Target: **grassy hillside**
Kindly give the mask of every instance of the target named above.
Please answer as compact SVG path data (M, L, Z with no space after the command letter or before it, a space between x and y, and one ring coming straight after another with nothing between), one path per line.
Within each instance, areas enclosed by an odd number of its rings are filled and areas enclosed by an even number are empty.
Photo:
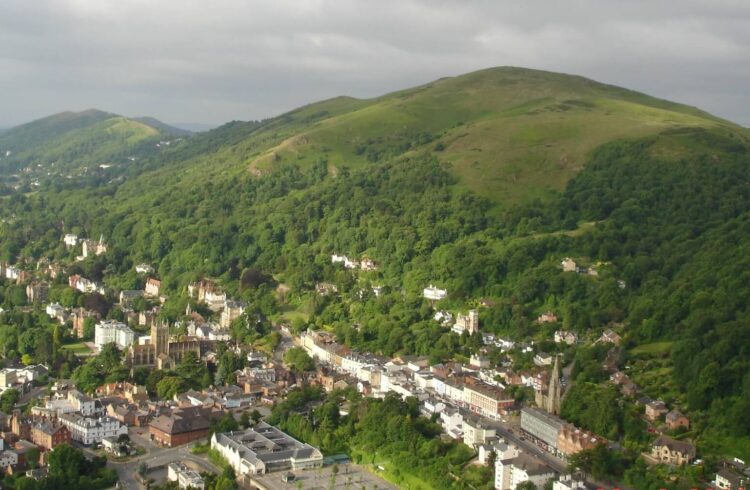
M340 98L311 105L278 118L275 124L234 148L253 172L266 172L283 163L307 164L325 159L333 173L341 166L356 168L404 154L430 152L436 155L459 180L462 186L496 202L511 203L545 194L549 190L560 190L571 177L580 170L593 149L608 141L651 135L676 127L725 127L737 130L736 126L693 108L657 99L631 91L594 82L585 78L517 68L495 68L437 81L426 85L368 100Z
M41 174L77 175L91 167L125 162L131 157L144 155L159 139L173 137L168 126L151 119L136 120L96 110L90 110L78 113L68 112L58 114L11 129L0 135L0 168L10 172L28 168L28 172Z

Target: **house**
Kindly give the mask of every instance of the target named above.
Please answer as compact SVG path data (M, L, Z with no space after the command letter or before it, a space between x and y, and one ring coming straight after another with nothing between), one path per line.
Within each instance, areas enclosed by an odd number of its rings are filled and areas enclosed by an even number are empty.
M103 320L95 325L95 345L101 350L107 343L115 343L119 349L124 349L132 345L135 339L135 333L126 325L115 320Z
M577 479L570 475L562 475L559 479L553 482L552 490L585 490L586 488L585 482Z
M73 234L65 234L63 240L65 245L69 247L73 247L77 245L79 240L77 235Z
M740 474L726 467L718 470L715 476L714 485L720 489L729 490L737 490L747 486L750 482L750 478L745 474Z
M676 440L664 435L660 435L652 445L652 449L650 453L645 456L647 460L653 463L658 463L674 465L681 465L688 464L696 457L696 451L694 446L687 442Z
M456 318L455 324L452 328L453 333L460 335L466 332L471 335L479 331L479 322L478 311L475 309L471 309L467 315L459 313Z
M149 278L146 282L145 289L145 296L155 298L159 296L160 292L161 285L161 281L157 279L153 278Z
M131 306L136 299L144 296L144 290L122 290L119 295L119 304L124 307Z
M495 477L496 479L495 488L499 490L514 490L522 483L527 482L531 482L538 488L543 488L547 482L555 477L555 472L540 460L526 453L519 452L516 456L508 459L497 459L495 467L496 472Z
M576 333L571 331L561 330L557 330L554 335L554 343L564 343L568 345L574 345L578 342L578 337Z
M668 428L672 430L676 429L680 427L689 428L690 424L689 419L677 409L673 409L666 414L665 419Z
M231 300L226 300L220 316L220 321L219 323L221 327L226 329L230 327L232 322L243 314L247 305L243 302Z
M154 268L150 265L145 263L140 263L135 266L135 270L137 274L150 274L154 272Z
M621 336L616 333L610 329L606 329L603 333L599 339L594 343L610 343L619 346L621 342Z
M606 444L607 440L595 434L576 427L571 424L567 424L563 426L558 435L557 444L556 444L558 453L565 459L581 451L592 449L600 445Z
M77 413L67 413L59 416L60 422L68 428L71 434L71 439L86 445L97 443L101 443L103 438L111 436L117 436L128 433L128 427L123 425L118 421L109 417L101 417L97 418L89 417L85 417Z
M561 261L561 265L563 272L577 272L578 267L577 266L576 262L570 258L566 257L565 259Z
M210 407L186 407L173 410L169 413L162 414L150 422L149 429L151 440L160 445L168 447L173 447L199 440L208 436L211 419L220 417L224 412L214 410Z
M654 422L658 420L666 414L668 410L664 402L660 400L649 402L645 407L645 416L649 421Z
M275 471L307 469L321 467L323 463L323 456L319 449L300 442L278 429L264 422L260 422L255 427L241 432L225 433L215 433L211 439L211 448L219 452L229 463L238 476L264 474Z
M474 448L480 445L487 443L497 435L495 429L486 424L483 420L477 417L469 415L465 415L462 426L463 430L463 443L470 447Z
M28 284L26 288L26 294L28 303L38 303L45 302L47 299L49 289L49 285L47 283L34 281Z
M439 301L447 297L447 290L440 289L430 284L429 286L423 289L423 298L434 301Z
M552 312L548 311L540 315L537 319L537 323L554 323L558 321L558 317Z
M534 364L541 367L546 366L551 366L553 362L553 356L547 353L540 352L535 355L533 360Z

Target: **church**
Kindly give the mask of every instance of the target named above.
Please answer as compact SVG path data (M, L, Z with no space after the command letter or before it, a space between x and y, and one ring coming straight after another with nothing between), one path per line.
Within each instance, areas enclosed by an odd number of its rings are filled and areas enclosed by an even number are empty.
M168 323L159 321L152 324L150 340L144 344L133 345L129 348L126 361L131 370L141 367L155 368L159 370L172 369L183 359L188 352L194 352L199 358L209 351L212 345L211 341L194 339L180 340L173 340L170 336Z
M545 395L544 390L537 390L535 394L535 401L537 406L552 414L556 415L560 415L562 393L562 389L560 381L561 377L559 363L559 356L555 356L554 364L551 376L548 385L547 393Z

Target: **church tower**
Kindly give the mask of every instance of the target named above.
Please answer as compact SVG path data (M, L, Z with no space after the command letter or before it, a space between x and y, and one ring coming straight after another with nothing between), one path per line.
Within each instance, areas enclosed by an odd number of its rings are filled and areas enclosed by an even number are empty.
M162 354L169 354L169 327L168 323L161 321L154 321L151 328L151 341L154 346L155 351L154 355L157 357Z
M548 392L545 398L545 404L544 409L548 412L555 415L559 415L561 406L561 388L560 381L559 356L555 355L553 370L549 382Z

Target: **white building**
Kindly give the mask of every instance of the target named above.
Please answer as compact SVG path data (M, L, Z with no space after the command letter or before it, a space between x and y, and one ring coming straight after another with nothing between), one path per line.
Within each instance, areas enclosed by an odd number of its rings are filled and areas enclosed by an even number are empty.
M278 429L261 421L256 427L241 432L225 433L215 433L211 439L211 448L217 450L229 463L239 476L250 474L265 474L269 472L290 469L298 470L319 467L323 465L323 455L319 450L307 444L299 442Z
M58 303L51 303L45 307L45 311L47 315L54 319L64 321L66 316L66 312L65 308Z
M0 452L0 469L5 469L10 466L14 466L18 464L18 453L12 450L4 450Z
M447 298L447 290L439 289L431 284L426 288L424 288L423 293L423 297L429 300L438 301Z
M515 490L517 486L524 482L530 481L538 488L543 488L547 481L555 477L555 472L550 468L536 458L528 454L519 452L516 448L507 450L509 457L501 458L499 453L496 460L495 467L495 490Z
M107 343L115 343L119 349L124 349L133 344L135 337L135 333L125 324L112 320L105 320L96 324L95 329L95 345L101 350Z
M472 334L479 331L479 321L478 312L475 308L469 311L468 315L458 314L456 318L456 321L451 330L459 335L465 332Z
M78 236L74 234L65 234L63 240L66 246L68 246L72 247L77 245L78 243Z
M586 487L584 482L576 479L571 475L562 475L558 481L553 482L552 490L574 490L585 489Z
M154 268L150 265L145 263L140 263L135 266L135 270L137 274L150 274L154 272Z
M205 487L205 482L198 472L191 470L185 465L179 462L173 462L168 465L168 480L171 481L177 482L180 489L188 489L203 490Z
M573 345L577 343L578 337L576 333L571 331L561 330L557 330L554 335L554 339L555 343L565 343L569 345Z
M117 437L128 432L127 426L122 424L116 419L109 417L92 418L86 417L77 413L62 414L59 418L62 424L66 426L71 433L72 440L88 445L95 443L101 443L103 438L113 436Z

